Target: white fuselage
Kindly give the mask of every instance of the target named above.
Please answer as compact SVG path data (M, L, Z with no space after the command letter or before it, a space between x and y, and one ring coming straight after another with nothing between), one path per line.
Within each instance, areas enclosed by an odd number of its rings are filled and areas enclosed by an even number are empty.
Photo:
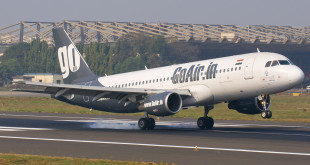
M228 101L257 96L261 94L271 94L281 92L289 89L301 83L304 78L303 72L296 66L291 63L285 56L275 53L259 52L213 59L175 65L157 68L125 73L107 76L99 78L99 82L104 86L108 87L131 88L165 89L188 89L193 96L183 100L183 106L194 106L213 104L225 101ZM267 61L271 61L271 65L274 61L278 61L277 65L266 67Z

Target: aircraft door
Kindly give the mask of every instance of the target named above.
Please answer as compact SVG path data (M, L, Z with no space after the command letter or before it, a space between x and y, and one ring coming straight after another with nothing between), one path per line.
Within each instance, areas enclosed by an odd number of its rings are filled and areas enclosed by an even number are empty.
M255 57L257 56L251 56L246 59L246 60L244 72L244 79L252 79L254 78L253 73L253 68L255 60Z

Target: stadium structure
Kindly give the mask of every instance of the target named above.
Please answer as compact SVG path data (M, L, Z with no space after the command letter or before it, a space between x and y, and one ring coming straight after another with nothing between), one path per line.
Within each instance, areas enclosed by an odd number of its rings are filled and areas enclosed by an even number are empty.
M50 44L53 44L52 34L52 27L64 27L72 38L74 42L90 43L91 42L115 42L122 36L129 33L143 33L150 36L159 35L171 40L176 40L188 42L190 41L220 43L226 42L238 44L239 43L245 43L284 44L310 45L310 27L275 26L261 25L250 25L246 26L228 25L189 24L156 23L119 22L87 21L68 21L66 20L61 22L39 22L23 21L6 27L0 28L0 43L2 47L13 45L22 42L30 42L32 39L39 38L46 41Z

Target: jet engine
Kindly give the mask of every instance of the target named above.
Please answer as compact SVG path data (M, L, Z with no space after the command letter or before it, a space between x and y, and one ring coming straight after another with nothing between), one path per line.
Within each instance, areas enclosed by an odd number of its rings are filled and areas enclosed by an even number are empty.
M239 100L230 101L227 108L237 110L238 112L246 114L258 114L269 109L270 108L271 100L269 95L259 95L259 96L252 98L243 99Z
M175 114L180 111L180 110L182 106L182 100L179 94L171 92L163 92L165 93L156 94L147 96L144 100L144 104L139 108L151 115L160 116L167 116Z

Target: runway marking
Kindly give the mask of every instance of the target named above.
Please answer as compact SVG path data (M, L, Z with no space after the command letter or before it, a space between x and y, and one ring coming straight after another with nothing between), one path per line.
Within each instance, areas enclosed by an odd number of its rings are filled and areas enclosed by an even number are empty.
M256 124L244 124L228 123L217 123L217 125L230 126L254 126L269 127L275 127L290 128L310 128L310 127L302 126L297 126L281 125L272 125Z
M22 115L6 114L0 114L2 116L10 116L25 117L30 117L45 118L61 118L76 119L82 119L80 118L85 119L101 119L103 118L98 118L82 117L74 117L58 116L52 116L36 115ZM107 118L110 119L114 119L112 118Z
M156 147L169 148L192 149L196 149L196 146L188 146L168 145L156 144L136 143L119 142L99 141L80 140L68 139L57 139L43 138L25 137L5 136L0 136L0 138L8 139L12 139L31 140L48 141L65 142L69 142L84 143L103 144L125 145L136 146ZM273 151L255 150L243 149L223 148L205 147L201 147L197 146L198 151L199 150L211 150L224 151L243 152L255 153L270 154L290 155L306 156L310 156L310 153L305 153L289 152Z
M35 131L40 130L52 130L54 129L44 128L37 128L23 127L14 127L0 126L0 132L3 131L9 131L7 132L14 131L22 131L37 130Z
M265 132L254 132L238 131L231 131L215 130L210 130L213 132L229 133L236 133L251 134L259 134L274 135L278 135L293 136L309 136L310 138L310 134L297 134L281 133Z

